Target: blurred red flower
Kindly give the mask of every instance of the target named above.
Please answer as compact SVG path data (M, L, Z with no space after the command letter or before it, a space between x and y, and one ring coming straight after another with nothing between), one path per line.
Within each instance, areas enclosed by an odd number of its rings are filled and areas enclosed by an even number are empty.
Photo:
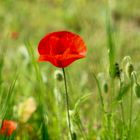
M85 57L86 53L86 46L84 42L80 36L71 32L65 31L60 31L58 32L53 32L48 34L44 37L43 37L39 43L38 47L39 55L40 53L39 60L40 61L48 61L54 65L54 66L62 68L66 67L72 63L72 62L77 60L78 59Z
M12 135L12 133L16 130L17 126L17 123L11 120L3 120L2 125L0 130L0 134L2 134L8 136Z
M19 37L19 32L11 32L11 38L15 40Z

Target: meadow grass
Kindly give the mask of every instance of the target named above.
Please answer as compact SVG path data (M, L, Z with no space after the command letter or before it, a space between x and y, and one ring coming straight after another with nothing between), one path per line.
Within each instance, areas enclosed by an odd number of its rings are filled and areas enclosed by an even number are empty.
M39 40L48 32L63 30L73 31L81 36L86 43L88 50L86 58L77 61L65 69L65 74L67 81L67 90L69 98L69 111L72 135L72 140L140 140L140 111L139 106L140 88L139 84L140 64L140 58L139 54L140 50L140 9L139 11L140 0L129 1L125 0L115 0L109 1L103 0L99 1L87 0L30 0L20 1L5 0L0 2L0 25L1 29L0 36L0 127L4 119L16 121L18 126L16 131L9 137L0 134L0 140L67 140L71 139L67 122L65 95L64 76L61 69L56 68L49 63L37 63L38 55L37 48ZM57 76L62 76L59 80ZM59 75L55 75L59 71Z

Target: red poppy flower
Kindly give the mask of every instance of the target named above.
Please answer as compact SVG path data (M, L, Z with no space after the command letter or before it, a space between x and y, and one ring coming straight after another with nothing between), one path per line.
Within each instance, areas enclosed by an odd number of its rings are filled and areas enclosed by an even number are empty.
M40 61L48 61L57 67L63 68L66 67L78 59L85 57L86 53L86 46L84 42L80 36L76 34L66 31L60 31L58 32L53 32L49 34L48 34L39 42L38 49L40 55L39 60Z
M7 136L13 135L11 134L15 131L17 127L17 123L13 121L9 120L3 120L2 125L0 130L0 134L3 134Z

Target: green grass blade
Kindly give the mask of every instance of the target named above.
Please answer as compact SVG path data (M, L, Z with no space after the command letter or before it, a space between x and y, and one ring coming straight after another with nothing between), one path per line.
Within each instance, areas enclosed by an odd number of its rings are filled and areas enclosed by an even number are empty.
M34 52L33 54L34 51L31 44L27 41L25 41L25 44L28 50L30 57L31 55L31 60L35 70L36 76L37 82L38 80L39 90L40 94L38 94L38 98L39 104L38 111L40 115L40 120L41 118L40 122L43 122L39 125L43 126L41 128L42 139L45 140L50 140L50 136L49 135L47 126L45 122L44 113L44 108L42 102L42 98L43 100L42 96L44 93L44 88L43 84L44 86L42 79L39 69L37 62L37 59L35 57Z
M113 37L113 33L111 23L109 10L105 13L107 13L106 16L106 26L107 40L107 44L109 59L109 72L111 77L114 78L115 74L114 63L115 65L115 53L116 49L115 51L115 45Z
M14 91L13 93L15 86L16 82L18 77L17 73L12 83L11 84L8 92L3 103L3 105L1 109L2 120L3 119L6 117L8 117L8 113L9 115L8 111L9 113L8 109L9 111L12 106L13 96L14 98L13 94L14 96Z

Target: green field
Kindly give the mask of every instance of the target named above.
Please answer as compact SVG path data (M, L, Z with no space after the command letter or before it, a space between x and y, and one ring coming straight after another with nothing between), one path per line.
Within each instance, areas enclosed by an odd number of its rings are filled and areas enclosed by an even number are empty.
M140 0L0 0L0 89L0 140L140 140ZM65 68L68 89L72 136L73 138L70 137L67 118L65 95L64 78L61 68L58 68L49 63L37 61L39 56L38 51L38 43L45 35L51 32L65 30L70 31L80 35L83 39L87 47L87 53L86 57L75 62ZM3 120L11 120L17 123L17 129L9 136L1 132ZM56 76L59 71L61 80Z

